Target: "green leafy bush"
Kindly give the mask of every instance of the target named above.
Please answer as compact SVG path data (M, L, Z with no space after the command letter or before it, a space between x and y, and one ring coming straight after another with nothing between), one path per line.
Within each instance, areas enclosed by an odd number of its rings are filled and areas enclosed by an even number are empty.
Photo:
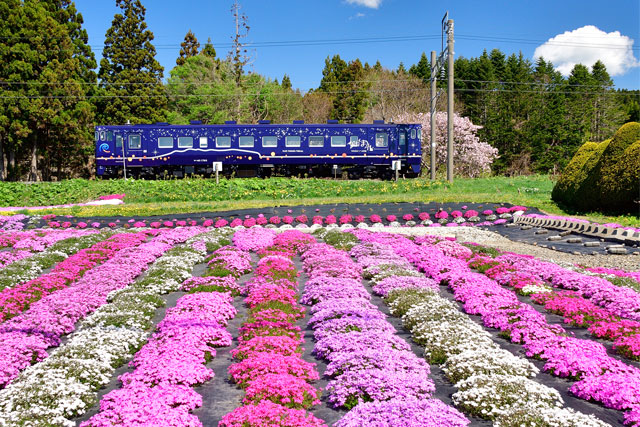
M622 126L611 139L600 143L587 142L578 151L568 165L552 191L552 199L569 207L583 211L635 212L636 208L634 201L638 196L640 190L639 186L640 176L640 123L632 122Z

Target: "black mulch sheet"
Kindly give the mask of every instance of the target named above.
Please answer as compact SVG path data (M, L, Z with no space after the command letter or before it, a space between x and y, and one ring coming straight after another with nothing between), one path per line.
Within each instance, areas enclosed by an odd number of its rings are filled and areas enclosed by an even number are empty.
M430 214L432 221L439 210L444 210L450 212L456 210L475 210L479 212L488 209L495 211L498 207L513 207L508 203L446 203L430 202L426 203L415 202L411 203L353 204L336 204L301 206L279 206L262 208L215 212L206 212L139 217L86 217L56 218L57 222L68 221L75 225L79 222L90 224L96 222L102 227L108 227L108 223L115 223L121 226L137 220L144 220L148 224L155 221L195 220L199 224L208 219L225 219L229 221L238 218L242 219L250 217L254 218L261 214L268 218L272 216L291 216L306 215L311 223L311 218L316 215L324 216L334 215L338 218L343 214L362 215L368 219L373 214L379 215L386 226L390 222L385 219L389 215L395 215L403 224L402 216L406 214L413 214L418 222L417 216L421 212L426 212ZM576 254L607 254L606 248L611 245L623 243L615 240L605 240L575 233L563 237L558 241L548 241L548 237L558 235L559 230L550 230L545 234L535 234L540 228L534 227L523 231L520 226L509 225L510 219L507 224L488 226L481 228L496 232L512 240L526 243L564 252ZM626 245L629 253L640 252L638 246ZM599 242L601 246L591 247L583 246L584 242ZM566 239L579 237L583 240L578 243L569 243ZM543 214L536 208L528 208L527 213ZM47 221L41 220L35 225L39 227L46 225Z

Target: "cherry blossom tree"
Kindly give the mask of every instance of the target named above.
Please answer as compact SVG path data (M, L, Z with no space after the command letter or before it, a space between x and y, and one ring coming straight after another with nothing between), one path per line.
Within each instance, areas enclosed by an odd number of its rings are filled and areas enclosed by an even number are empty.
M498 156L498 150L487 143L480 140L476 133L482 126L474 125L468 117L461 117L455 113L454 118L454 172L456 176L475 177L491 173L491 164ZM422 154L424 171L428 171L430 151L430 113L404 113L394 116L391 122L398 123L418 123L422 125ZM436 166L438 172L446 169L447 144L447 114L439 111L436 115Z

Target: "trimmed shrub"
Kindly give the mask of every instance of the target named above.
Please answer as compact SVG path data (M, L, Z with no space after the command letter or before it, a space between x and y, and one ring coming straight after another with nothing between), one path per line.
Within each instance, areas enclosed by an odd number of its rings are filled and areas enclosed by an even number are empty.
M575 209L585 211L595 210L613 212L634 212L636 208L634 201L638 196L640 175L640 123L632 122L622 126L611 139L600 143L587 142L578 150L566 168L554 188L552 194L552 199Z

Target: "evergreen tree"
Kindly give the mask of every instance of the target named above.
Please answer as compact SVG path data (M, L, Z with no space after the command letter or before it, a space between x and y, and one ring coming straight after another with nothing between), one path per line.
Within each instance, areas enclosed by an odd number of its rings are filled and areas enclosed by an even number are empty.
M400 62L400 63L396 72L398 75L402 75L407 73L406 69L403 63L404 62Z
M430 79L431 75L431 65L428 58L427 59L426 53L423 52L417 64L413 65L409 68L409 73L423 80L423 82L428 83ZM457 74L457 68L456 70L456 76Z
M287 74L284 74L281 85L283 89L292 89L292 84L290 78Z
M179 56L176 61L176 65L180 65L184 64L186 58L197 55L200 44L195 36L190 29L185 36L184 40L181 44L181 48L179 52Z
M328 93L333 99L333 107L330 113L330 118L340 120L345 120L357 123L362 120L366 111L367 94L366 93L368 86L362 83L364 79L364 68L361 62L357 59L348 63L341 59L339 55L336 55L332 58L327 57L325 61L325 66L319 90Z
M143 123L162 121L166 116L167 100L162 83L163 68L155 58L155 48L151 42L154 38L145 21L145 9L139 0L116 0L116 4L123 12L114 16L111 27L107 30L104 43L103 58L100 63L99 79L105 97L99 108L99 122L105 124Z
M0 58L4 64L0 72L0 81L6 82L2 92L6 97L0 103L0 163L4 162L4 155L7 150L10 180L22 177L21 164L26 163L29 179L51 178L51 165L57 166L59 179L63 167L74 166L73 160L86 160L87 148L90 143L89 130L93 117L93 111L87 97L96 77L91 68L95 67L93 56L87 44L86 32L82 29L82 18L69 1L43 1L29 0L16 2L11 1L0 4L0 33L3 38L0 47Z
M614 134L620 124L625 118L625 112L620 102L615 99L613 88L613 81L608 73L604 64L598 60L592 67L591 74L594 85L594 114L591 128L591 132L594 141L601 141Z
M200 53L211 58L216 58L216 52L214 47L211 41L211 38L209 37L203 48Z

